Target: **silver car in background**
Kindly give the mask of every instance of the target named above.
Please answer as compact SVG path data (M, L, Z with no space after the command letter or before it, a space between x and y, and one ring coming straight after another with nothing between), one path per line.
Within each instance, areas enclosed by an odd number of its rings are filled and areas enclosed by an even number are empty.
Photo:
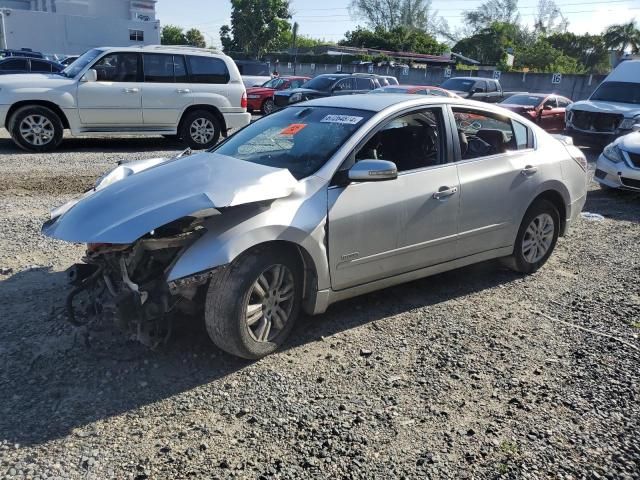
M557 140L524 118L495 106L465 100L390 94L330 97L297 104L260 119L207 152L170 159L156 159L120 164L79 199L54 210L42 233L61 240L88 243L84 262L69 269L73 288L67 302L70 319L79 324L97 316L111 318L141 341L153 346L167 335L179 312L202 312L211 339L222 349L244 358L259 358L274 351L288 336L301 309L310 314L320 314L336 301L492 258L505 258L516 271L530 273L539 269L551 255L558 237L566 233L586 202L586 159L577 148Z
M616 188L635 191L640 191L640 125L634 125L634 132L620 137L613 142L606 146L597 161L594 179L604 188Z

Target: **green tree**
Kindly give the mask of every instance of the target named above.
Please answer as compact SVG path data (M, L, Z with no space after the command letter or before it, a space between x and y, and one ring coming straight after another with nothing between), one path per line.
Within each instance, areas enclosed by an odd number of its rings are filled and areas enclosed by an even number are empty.
M519 24L520 18L518 10L518 0L489 0L476 9L471 11L463 12L464 21L470 32L478 32L479 30L487 28L496 23Z
M444 22L432 8L432 0L351 0L350 7L354 16L362 18L372 30L380 29L391 30L397 27L402 26L436 34Z
M339 42L340 45L362 48L367 48L396 51L408 51L425 54L441 54L449 49L447 46L437 41L434 37L423 31L408 27L402 26L398 26L388 31L380 27L374 30L370 30L359 27L355 31L350 31L345 34L345 39Z
M616 51L621 54L630 49L632 53L638 53L640 50L640 31L636 26L633 20L625 24L612 25L608 27L603 35L603 39L606 47Z
M161 44L166 45L184 45L188 43L184 33L183 28L175 25L167 25L162 28L161 37Z
M586 72L593 73L607 73L610 69L609 55L601 35L589 35L591 34L578 35L568 32L556 33L545 37L545 40L554 48L560 51L566 56L576 59Z
M521 46L515 55L515 67L526 67L535 72L545 72L550 73L554 72L563 73L584 73L584 67L580 65L576 59L563 54L560 50L555 49L550 43L543 39L539 39L533 43L525 46Z
M534 21L534 30L537 34L546 35L554 33L559 33L566 32L568 27L568 20L563 15L555 0L539 0L538 3L536 17Z
M225 25L220 29L220 35L225 53L240 52L258 58L267 51L282 43L281 38L291 27L288 20L291 18L288 0L231 0L232 7L231 20L231 26Z
M185 35L186 43L189 45L201 48L206 48L206 42L203 34L197 29L193 28L188 30Z
M522 46L532 42L531 34L525 29L514 23L500 22L494 22L489 26L482 29L474 35L463 39L455 44L452 51L477 60L482 64L489 65L496 65L504 61L507 52L511 51L515 52Z

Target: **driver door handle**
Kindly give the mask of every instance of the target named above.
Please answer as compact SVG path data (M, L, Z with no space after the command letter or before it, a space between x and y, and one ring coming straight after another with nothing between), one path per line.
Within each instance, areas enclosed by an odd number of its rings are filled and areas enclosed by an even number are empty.
M124 88L123 91L124 93L129 94L139 93L140 89L138 88Z
M449 197L457 193L458 189L457 187L453 187L443 186L438 189L438 191L433 194L433 198L439 200Z
M180 94L186 94L191 93L191 90L187 88L183 88L185 89L177 89L176 92Z
M530 176L536 173L538 169L536 167L529 165L527 165L522 171L521 169L521 174L524 176Z

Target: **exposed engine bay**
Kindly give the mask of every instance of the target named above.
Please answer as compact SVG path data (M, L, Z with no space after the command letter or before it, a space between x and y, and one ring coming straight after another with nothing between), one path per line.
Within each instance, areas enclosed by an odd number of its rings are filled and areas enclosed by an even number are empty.
M181 252L190 245L206 231L196 218L186 217L149 233L131 245L95 243L89 244L83 263L72 266L68 271L70 283L75 287L68 295L66 305L69 320L76 326L92 325L98 322L113 322L132 339L152 348L156 347L170 338L174 313L195 314L202 308L203 302L199 295L211 272L193 276L178 283L166 282L166 274Z

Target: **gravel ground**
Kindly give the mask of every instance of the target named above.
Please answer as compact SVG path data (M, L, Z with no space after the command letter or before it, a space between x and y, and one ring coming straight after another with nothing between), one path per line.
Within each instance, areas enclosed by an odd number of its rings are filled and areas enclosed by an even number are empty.
M0 478L166 479L190 478L567 478L640 478L640 393L638 375L640 355L640 195L591 190L585 210L604 215L604 220L582 220L557 248L547 265L533 276L521 277L490 262L425 279L334 305L325 315L301 319L285 349L256 363L239 360L219 351L209 342L200 319L185 319L168 345L151 352L107 330L95 333L90 346L63 320L62 311L66 289L63 270L82 255L82 247L43 238L38 232L50 209L80 192L119 159L161 156L181 149L179 145L160 139L67 139L56 154L36 155L18 151L2 131L0 135L0 453Z

